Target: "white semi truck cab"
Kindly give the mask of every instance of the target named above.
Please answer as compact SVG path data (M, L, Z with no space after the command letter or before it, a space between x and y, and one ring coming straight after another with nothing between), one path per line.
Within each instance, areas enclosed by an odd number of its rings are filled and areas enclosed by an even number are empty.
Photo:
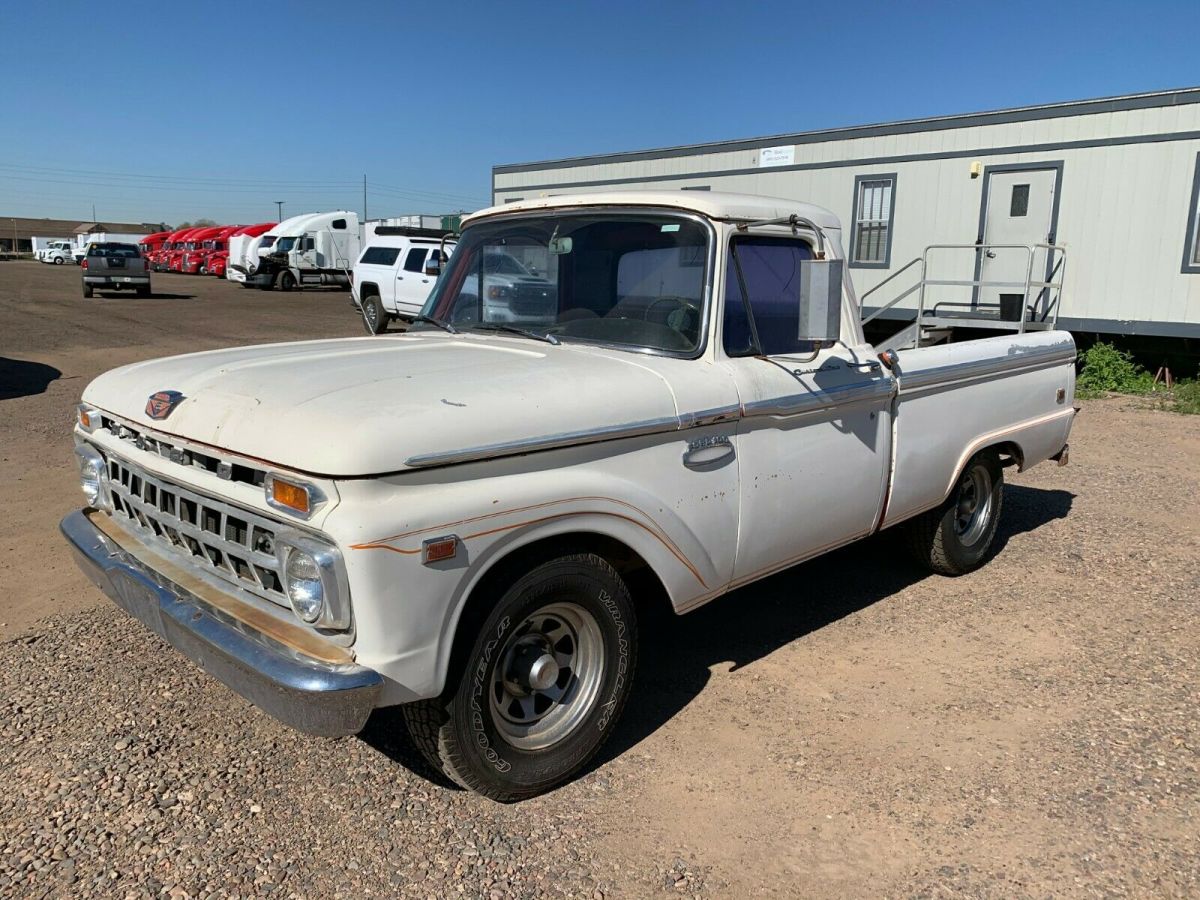
M257 259L242 267L245 278L234 279L265 290L278 289L288 291L310 286L334 285L349 289L351 282L351 274L361 249L361 228L358 216L354 211L338 210L332 212L303 214L285 220L271 230L258 242Z

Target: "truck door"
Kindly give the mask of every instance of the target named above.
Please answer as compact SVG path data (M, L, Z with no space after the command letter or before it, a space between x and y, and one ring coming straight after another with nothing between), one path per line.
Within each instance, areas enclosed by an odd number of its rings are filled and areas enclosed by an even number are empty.
M314 269L321 268L321 259L325 254L319 254L316 237L313 233L307 233L297 240L297 251L296 255L298 268L305 269Z
M431 249L436 250L434 246L414 245L405 252L400 266L397 271L396 284L396 307L401 313L414 315L420 311L433 288L436 277L424 274L424 264Z
M813 354L812 347L799 341L799 260L812 258L811 246L800 238L749 235L733 237L726 263L726 288L721 343L744 409L736 438L740 480L740 513L734 582L745 581L871 532L881 508L889 462L891 432L890 413L892 382L869 349L853 350L840 344Z
M1034 164L1028 167L995 169L986 171L981 220L983 225L979 240L983 245L1033 245L1055 242L1055 212L1061 169L1056 166ZM976 288L975 303L986 310L999 311L1002 319L1019 320L1019 311L1036 297L1037 290L1033 289L1027 302L1024 287L1028 273L1033 281L1042 281L1046 273L1046 251L1040 250L1034 254L1032 272L1029 272L1029 254L1024 250L993 247L980 251L977 263L977 279L985 283Z

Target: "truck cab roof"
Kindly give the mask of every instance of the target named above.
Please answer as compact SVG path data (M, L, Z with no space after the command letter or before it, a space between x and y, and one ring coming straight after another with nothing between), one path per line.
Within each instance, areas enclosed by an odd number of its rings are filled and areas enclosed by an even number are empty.
M829 210L813 204L756 195L725 192L695 191L623 191L598 192L531 198L484 209L463 218L464 226L490 216L535 210L594 207L628 207L632 206L659 207L696 212L713 219L727 221L763 221L785 217L793 214L809 219L824 229L841 229L840 220Z

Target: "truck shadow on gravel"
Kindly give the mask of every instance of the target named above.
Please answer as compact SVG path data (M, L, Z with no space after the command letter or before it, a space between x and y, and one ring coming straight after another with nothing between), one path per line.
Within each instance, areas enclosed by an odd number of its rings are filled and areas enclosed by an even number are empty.
M50 382L59 379L62 373L55 367L36 362L0 357L0 400L4 400L44 393Z
M659 607L644 611L639 618L641 648L633 691L616 730L581 776L606 764L646 739L699 696L709 682L712 666L732 662L732 670L746 666L809 634L894 595L927 578L937 578L910 558L896 532L884 532L740 589L680 618ZM996 540L999 553L1010 539L1068 515L1075 496L1070 492L1009 485L1005 489L1003 514ZM452 789L459 789L428 765L409 739L398 707L376 711L361 736L368 744L421 777Z

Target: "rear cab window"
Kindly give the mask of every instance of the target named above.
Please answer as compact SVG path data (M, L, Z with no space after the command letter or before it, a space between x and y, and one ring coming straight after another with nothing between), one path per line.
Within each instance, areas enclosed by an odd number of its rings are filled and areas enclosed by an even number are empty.
M396 263L400 253L400 249L395 247L371 246L365 250L359 260L360 264L369 265L392 266Z
M92 257L103 257L132 259L141 257L136 246L125 244L94 244L88 249L87 256Z

